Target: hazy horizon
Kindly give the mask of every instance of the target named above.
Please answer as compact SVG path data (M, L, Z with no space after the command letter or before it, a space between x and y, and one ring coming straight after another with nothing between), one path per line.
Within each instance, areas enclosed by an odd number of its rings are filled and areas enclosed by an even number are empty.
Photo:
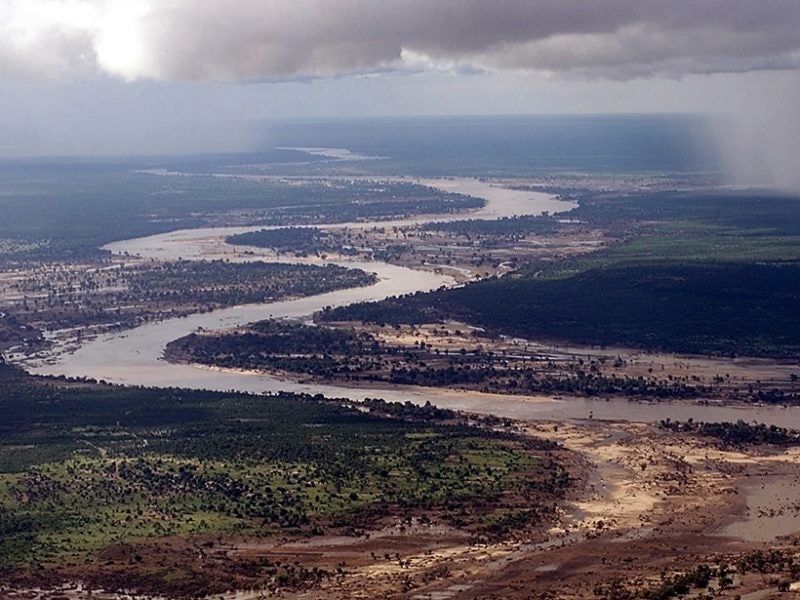
M800 190L800 122L794 105L800 96L800 4L789 0L710 0L663 3L652 0L598 0L588 9L581 2L502 0L491 5L471 0L381 2L346 0L195 2L184 0L121 2L114 0L4 0L0 8L0 156L112 156L247 152L263 147L262 123L290 120L426 116L702 113L727 124L716 129L714 154L740 182Z

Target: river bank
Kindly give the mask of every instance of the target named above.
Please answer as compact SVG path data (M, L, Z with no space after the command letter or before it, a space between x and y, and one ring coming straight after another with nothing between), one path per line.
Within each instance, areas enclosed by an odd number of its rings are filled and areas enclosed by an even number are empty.
M770 406L723 406L715 404L661 402L649 404L633 403L623 398L571 398L565 401L543 396L509 396L427 388L349 387L337 384L300 383L262 373L209 370L190 365L170 364L162 359L164 349L169 342L194 332L234 328L268 318L305 319L321 309L455 285L453 277L429 270L413 269L378 261L278 255L268 250L249 248L247 254L225 243L227 236L256 229L252 227L227 227L178 231L110 244L107 248L116 254L134 256L140 259L185 260L220 259L245 262L262 259L264 255L281 262L294 263L334 264L376 273L378 284L281 302L245 305L144 325L131 330L101 335L68 352L45 352L20 363L35 374L91 378L127 385L140 385L265 393L288 391L358 399L381 396L387 400L424 404L428 402L447 408L521 419L587 419L656 422L663 419L690 418L704 421L757 420L765 423L800 428L800 411ZM561 201L560 209L567 210L573 205L542 193L504 189L481 180L426 180L425 185L439 186L446 191L474 194L487 200L481 210L444 217L451 219L496 218L513 214L539 214ZM425 216L396 223L417 224L432 221L437 217ZM376 223L331 224L335 227L371 227Z

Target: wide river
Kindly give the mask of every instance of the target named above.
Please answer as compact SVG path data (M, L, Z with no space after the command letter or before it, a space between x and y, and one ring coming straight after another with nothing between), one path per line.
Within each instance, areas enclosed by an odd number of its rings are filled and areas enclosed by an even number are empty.
M667 418L715 421L744 419L800 429L800 410L775 407L735 407L663 402L655 404L638 403L620 399L603 400L495 395L430 388L374 388L298 383L263 374L223 371L194 366L169 363L162 359L166 343L202 328L208 330L235 327L272 317L305 318L326 306L336 307L359 301L377 300L390 296L454 285L454 279L446 274L411 269L374 261L364 262L337 259L326 262L375 272L380 280L375 285L338 291L287 301L239 306L149 324L124 332L101 335L85 343L73 352L55 353L48 357L21 362L30 372L47 375L85 376L121 384L253 392L258 393L283 391L309 393L357 400L380 397L392 401L430 402L440 407L513 418L556 419L581 419L586 418L651 422ZM364 227L402 225L436 220L491 219L515 215L538 215L546 211L554 214L572 209L575 205L543 193L505 189L474 179L423 180L424 185L486 199L483 209L438 218L422 217L404 221L338 224L324 227ZM232 227L185 230L113 243L107 248L116 253L145 257L198 259L223 257L239 261L265 259L301 263L297 258L277 257L267 251L253 250L254 254L243 254L224 244L224 237L237 233L256 230L261 227ZM319 258L302 262L320 262Z

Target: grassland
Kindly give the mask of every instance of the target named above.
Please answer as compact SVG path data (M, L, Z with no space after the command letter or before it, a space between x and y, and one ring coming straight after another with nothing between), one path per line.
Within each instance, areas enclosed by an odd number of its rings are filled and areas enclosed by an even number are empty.
M477 539L505 535L513 528L539 526L554 517L553 509L571 482L553 444L470 426L448 411L371 402L368 412L318 398L287 395L257 396L176 390L136 389L32 378L10 366L0 367L0 505L0 573L6 582L47 581L78 576L103 587L116 586L177 595L219 591L247 585L274 587L311 584L321 574L281 564L254 566L246 561L224 566L211 561L199 571L170 546L213 548L226 540L365 532L383 518L420 516L459 528ZM221 569L227 573L221 580L214 579Z

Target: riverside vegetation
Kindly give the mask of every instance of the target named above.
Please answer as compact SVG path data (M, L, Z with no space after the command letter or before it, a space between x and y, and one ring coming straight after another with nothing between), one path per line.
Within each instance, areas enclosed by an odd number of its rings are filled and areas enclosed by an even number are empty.
M0 510L0 571L5 582L51 584L78 576L89 586L183 597L249 587L280 588L304 587L335 574L280 560L252 559L231 560L227 552L237 540L258 540L276 536L321 536L327 533L365 534L386 518L424 517L425 522L446 524L481 540L503 537L516 530L547 525L572 481L561 452L553 443L475 425L448 411L370 401L362 411L345 402L286 394L261 396L168 389L122 388L89 382L36 378L0 364Z
M711 388L696 382L656 376L651 377L606 374L602 371L622 366L620 360L584 362L580 357L566 364L533 354L498 352L482 348L443 350L431 343L419 340L412 346L390 344L363 330L314 326L293 322L269 320L257 323L238 331L218 334L194 333L169 343L165 355L170 360L250 370L280 371L351 383L368 382L474 389L482 392L573 394L588 396L615 395L669 399L690 399L711 393ZM490 348L492 340L486 339Z
M277 371L353 383L372 382L407 385L445 386L489 392L528 394L568 394L660 399L716 399L789 405L800 401L797 372L770 379L756 371L735 383L721 368L714 376L625 369L625 361L608 353L590 357L574 356L559 360L503 345L501 336L601 347L633 347L644 351L679 352L728 358L741 356L791 360L800 352L800 322L796 307L800 302L800 203L797 198L771 194L666 192L613 194L585 191L575 196L581 205L561 221L549 216L434 223L385 231L329 231L307 228L262 231L229 239L230 243L255 245L299 254L369 250L367 258L445 266L454 262L467 268L510 267L513 272L451 289L323 310L316 318L321 330L297 324L266 323L225 335L193 335L169 345L170 359L236 368ZM551 257L519 259L508 254L507 248L560 236L575 240L590 240L592 232L602 232L605 248L579 255L550 251ZM481 338L460 348L438 342L436 328L455 320L463 323ZM433 338L393 344L381 330L394 327L401 337L427 327ZM415 248L437 247L449 238L448 250L417 253ZM452 249L463 246L467 253L460 258ZM391 246L393 253L376 255Z
M652 350L706 354L792 357L800 353L800 253L800 199L773 195L660 193L641 196L589 195L581 198L581 206L569 216L602 228L621 241L601 251L561 261L535 261L508 275L453 289L342 307L321 315L323 321L357 321L392 324L441 322L447 319L459 319L496 332L530 338L557 339L592 345L626 345ZM475 231L496 226L474 222Z
M795 433L742 424L685 424L661 428L603 423L508 423L498 419L479 421L429 406L368 401L361 405L287 393L268 396L106 386L95 381L34 378L3 364L0 380L0 595L80 580L89 587L181 598L256 588L266 593L315 587L330 598L386 593L406 598L415 585L448 595L466 581L465 597L555 597L666 598L727 587L750 570L769 574L744 586L786 587L798 572L794 548L759 553L706 536L709 526L732 516L730 499L740 448L767 443L770 461L752 463L752 474L775 465ZM184 164L29 165L5 179L0 250L14 310L29 316L50 311L49 327L68 322L74 305L83 317L133 324L169 310L200 311L257 294L258 272L219 263L198 266L201 283L192 288L194 266L177 263L111 265L101 243L181 228L217 225L290 225L298 235L258 232L248 242L298 254L350 253L433 269L450 264L466 278L510 273L452 290L327 311L317 316L325 328L271 321L221 336L198 335L170 346L174 358L192 360L198 348L209 364L283 371L317 377L463 387L487 391L669 398L729 399L788 404L797 402L797 365L781 364L781 388L745 384L721 371L660 370L617 355L578 351L565 359L527 346L532 338L714 354L735 368L734 354L797 359L798 199L752 192L599 192L578 175L580 190L558 183L569 177L545 171L547 190L570 194L581 206L567 216L420 225L411 229L333 234L309 227L326 222L404 217L416 212L444 213L482 203L407 183L381 182L365 173L418 171L512 176L541 174L517 145L515 160L457 156L431 145L430 156L371 162L365 171L286 150L267 156L187 160ZM584 465L555 441L580 451L625 498L622 503L588 478L578 512L561 505ZM10 344L41 342L38 330L3 305L0 318ZM101 274L84 285L80 272L112 266L122 273ZM570 545L552 538L554 527L582 538ZM492 150L486 143L451 145L463 152ZM620 168L606 159L609 137L603 134L602 170ZM792 478L797 464L788 453L783 468ZM337 538L344 551L332 558L326 555ZM515 349L504 333L528 338ZM641 158L643 145L621 146ZM636 176L639 191L655 179ZM278 169L303 177L276 178ZM638 117L629 123L631 131L642 131ZM536 159L553 155L549 142ZM382 157L381 148L355 148ZM286 277L298 285L299 270Z
M150 321L208 311L234 305L269 302L294 297L312 295L345 288L374 284L375 276L360 270L334 266L296 265L261 262L230 263L223 260L158 262L130 260L91 265L76 263L50 263L15 271L10 277L0 278L0 289L5 291L5 302L0 303L4 316L0 321L0 348L16 346L31 352L46 346L42 331L79 327L79 338L90 332L129 328Z
M301 178L262 177L237 173L225 173L226 157L169 158L155 164L147 159L111 160L100 162L37 160L0 162L3 190L0 196L0 266L12 266L33 261L93 260L109 255L99 247L110 242L180 229L219 225L300 225L327 222L394 219L421 213L444 213L482 206L484 201L475 198L442 192L409 182L391 182L378 178L360 179L305 176ZM251 156L241 155L226 160L237 162L251 160L279 165L306 155L300 152L274 151Z

